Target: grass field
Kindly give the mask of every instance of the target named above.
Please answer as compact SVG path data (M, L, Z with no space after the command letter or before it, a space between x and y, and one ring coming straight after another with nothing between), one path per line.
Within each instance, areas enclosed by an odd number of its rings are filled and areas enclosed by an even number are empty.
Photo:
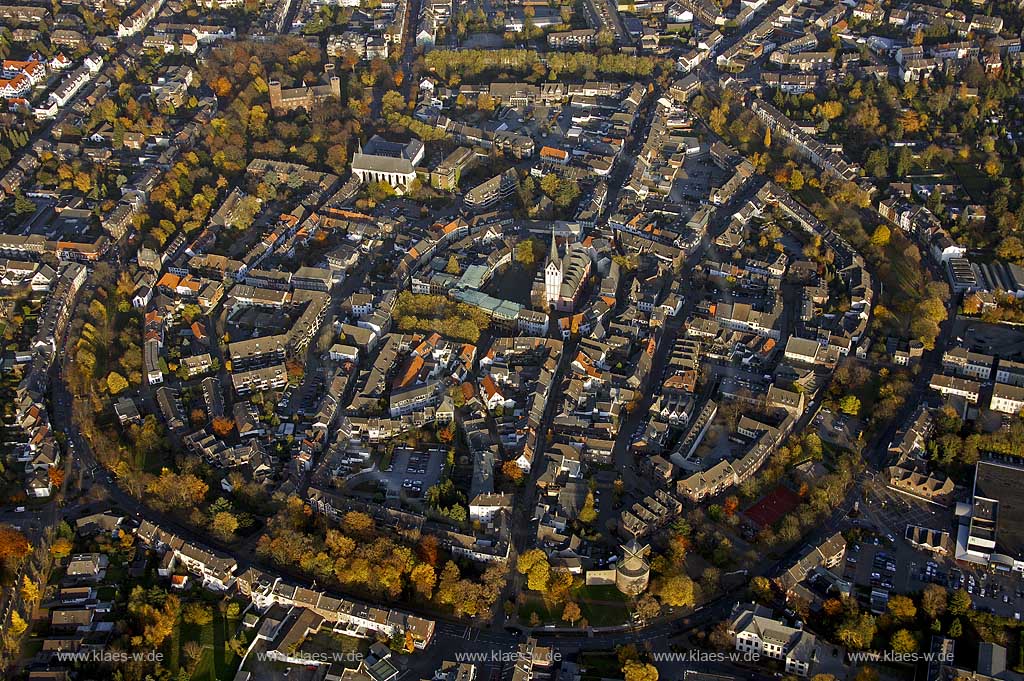
M950 164L963 186L974 202L980 203L984 203L987 195L992 190L992 183L981 171L974 163L967 161L961 162L954 162Z
M583 618L592 626L611 626L628 623L630 614L628 598L612 585L602 586L583 586L573 590L569 599L579 605ZM561 616L565 604L555 602L535 593L530 593L518 611L520 619L523 623L529 623L533 614L537 614L541 624L552 624L569 627L569 623L562 621Z
M240 621L227 618L222 608L218 605L213 607L213 621L201 626L187 623L181 620L175 629L168 644L167 666L176 673L180 667L191 668L191 681L216 681L233 678L240 660L239 656L227 645L238 630ZM202 646L202 652L194 664L187 654L187 647L190 642L195 642Z
M621 665L615 653L609 652L587 652L580 655L579 664L586 676L597 678L616 678L621 676Z

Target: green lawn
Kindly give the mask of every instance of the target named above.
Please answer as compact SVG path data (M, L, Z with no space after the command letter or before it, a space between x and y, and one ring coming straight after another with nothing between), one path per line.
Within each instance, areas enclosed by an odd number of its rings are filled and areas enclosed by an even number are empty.
M606 653L600 652L588 652L580 654L579 665L587 676L592 676L600 678L618 678L621 674L621 667L616 654L610 652Z
M583 616L591 626L609 626L627 623L630 617L627 597L610 584L600 586L584 586L574 590L571 599L579 605ZM519 609L519 619L524 624L529 624L531 616L536 612L542 624L555 624L561 626L570 626L560 618L565 604L553 602L536 593L529 593L525 602Z
M892 239L886 250L887 259L891 266L890 274L885 283L891 289L887 292L892 299L902 299L909 298L913 300L919 298L922 293L920 289L921 275L919 266L904 255L907 245L904 239Z
M174 632L169 648L168 666L173 672L182 666L188 667L193 664L186 652L187 643L194 641L203 646L203 652L196 662L190 678L194 681L218 681L232 678L240 662L239 656L228 647L228 643L234 636L238 629L239 621L226 618L221 608L214 605L213 611L214 617L211 623L199 626L180 621Z
M537 614L541 624L554 623L559 621L560 610L552 611L552 604L550 604L540 595L531 593L526 596L526 601L519 609L519 620L525 624L529 623L533 614Z
M960 180L965 190L975 202L982 203L992 188L992 182L981 171L974 163L967 161L961 162L954 162L950 164L953 169Z
M583 615L591 626L611 626L623 624L629 621L629 611L626 603L615 604L607 603L581 602L580 605Z
M820 189L805 184L800 190L794 193L797 199L806 206L812 206L816 204L827 205L828 199Z
M627 602L628 598L613 585L590 585L581 587L575 591L575 598L582 600L609 601L614 601L622 603Z

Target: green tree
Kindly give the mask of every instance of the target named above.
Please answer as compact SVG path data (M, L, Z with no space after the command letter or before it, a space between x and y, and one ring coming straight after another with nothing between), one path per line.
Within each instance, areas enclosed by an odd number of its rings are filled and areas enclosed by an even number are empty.
M805 181L802 172L798 169L794 169L790 175L789 184L789 189L793 191L798 191L802 189Z
M949 628L948 626L947 634L950 638L957 639L963 634L962 624L959 618L954 618L950 623Z
M970 595L964 589L958 589L949 597L948 606L948 612L952 615L957 617L966 615L972 606L972 600Z
M838 408L843 412L849 415L855 416L859 414L861 406L860 399L853 395L844 395L839 401Z
M189 304L184 306L181 313L183 320L187 323L191 324L195 319L199 317L202 311L198 305L193 304Z

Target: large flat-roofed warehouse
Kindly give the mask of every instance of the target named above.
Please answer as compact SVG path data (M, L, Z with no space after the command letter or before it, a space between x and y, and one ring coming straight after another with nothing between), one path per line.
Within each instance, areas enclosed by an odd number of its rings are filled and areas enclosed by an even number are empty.
M1024 466L997 457L977 462L971 501L967 503L957 503L957 512L960 522L958 530L955 555L957 560L984 565L1002 571L1024 571L1024 497L1019 493L1024 486Z

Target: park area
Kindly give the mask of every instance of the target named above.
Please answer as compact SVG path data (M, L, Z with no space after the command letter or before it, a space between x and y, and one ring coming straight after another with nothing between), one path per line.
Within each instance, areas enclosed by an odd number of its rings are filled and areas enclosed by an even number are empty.
M594 627L615 626L629 623L631 610L628 597L622 593L613 585L588 586L584 585L570 590L569 597L566 602L559 602L534 592L522 594L519 606L520 621L535 626L580 626L585 619L585 625ZM562 616L567 603L575 603L579 607L581 619L571 622L565 621Z

